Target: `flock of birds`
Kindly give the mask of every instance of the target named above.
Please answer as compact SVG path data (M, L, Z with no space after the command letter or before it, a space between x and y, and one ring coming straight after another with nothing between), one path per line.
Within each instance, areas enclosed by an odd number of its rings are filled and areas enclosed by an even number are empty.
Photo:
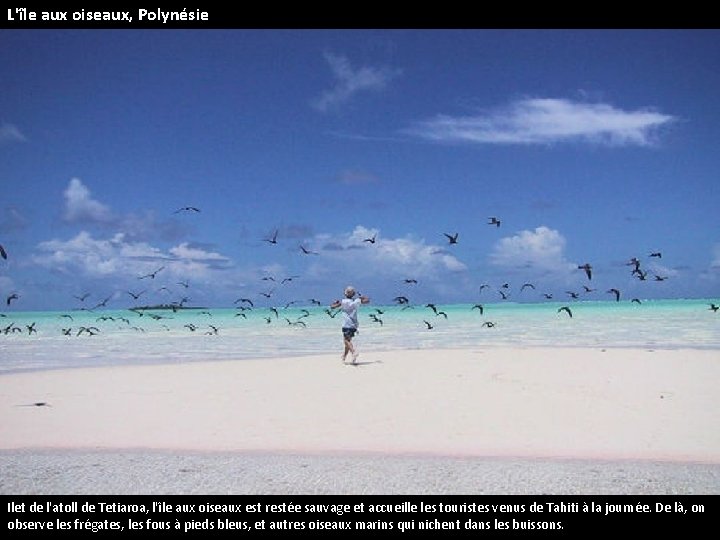
M203 308L185 306L191 300L185 295L177 300L154 305L138 306L126 308L138 318L147 317L158 322L173 316L158 314L160 310L176 313L181 310L193 309L200 315L211 318L212 312ZM269 306L263 318L267 324L283 319L289 326L307 327L306 319L312 315L306 308L294 313L292 319L286 314L296 304L324 305L319 300L312 298L305 300L294 300L287 303L281 308ZM108 302L117 298L117 291L89 307L84 304L91 294L73 295L82 305L73 309L93 313L97 310L108 307ZM61 328L62 334L68 336L96 336L102 332L98 326L83 326L75 328L71 326ZM644 270L640 259L633 257L624 263L631 268L630 275L642 281L650 280L650 271ZM257 309L252 298L242 297L232 302L236 310L235 317L247 318L247 312ZM200 331L207 335L219 335L220 328L215 324L189 322L182 326L191 332ZM96 318L96 323L119 322L134 330L144 332L144 327L134 323L127 317L114 317L104 314ZM18 333L37 334L36 323L27 324L24 329L12 322L4 327L0 327L0 333L5 335ZM589 262L576 267L584 272L588 284L582 284L584 294L596 292L590 285L593 278L593 267ZM405 293L393 297L393 303L403 310L416 308ZM368 318L372 323L384 325L385 308L371 308ZM295 274L280 279L267 275L260 279L284 286L301 277ZM153 271L137 276L137 280L155 280L166 267L160 266ZM448 318L448 314L432 302L423 305L436 317ZM496 291L502 301L510 298L510 283L503 283ZM123 291L136 302L149 291L148 287L138 291ZM275 229L272 234L261 240L271 245L278 245L279 230ZM459 233L448 233L443 233L449 245L459 244ZM178 209L173 213L201 213L200 208L193 206L186 206ZM622 292L614 287L606 290L617 302L621 302ZM569 305L563 305L556 309L558 314L563 313L572 318L574 313ZM13 292L4 299L7 307L20 298L20 294ZM488 217L487 225L499 228L502 222L497 216ZM260 291L258 295L270 300L277 288L273 287L268 290ZM302 254L319 256L319 252L313 251L300 243L299 249ZM519 289L520 294L527 289L536 290L536 284L526 281ZM485 304L476 303L469 309L478 311L482 316L485 312ZM400 281L407 286L418 285L418 280L414 278L405 278ZM327 307L323 310L329 317L334 318L340 310ZM435 329L436 324L423 317L422 322L427 330ZM363 239L363 243L371 245L377 243L377 233L371 237ZM580 299L580 293L573 291L565 291L571 300ZM486 320L479 326L493 329L498 323ZM4 246L0 245L0 258L7 260L8 254ZM668 277L653 273L652 281L665 281ZM189 280L175 282L185 290L190 288ZM662 252L656 251L649 254L650 258L662 258ZM544 300L553 300L553 293L541 293ZM712 302L708 309L716 313L720 307ZM479 295L491 286L483 283L479 288ZM156 290L173 294L169 287L163 286ZM66 313L59 316L73 322L73 316ZM632 298L631 303L642 304L640 298ZM171 330L166 324L160 323L164 329ZM1 312L0 317L8 317Z

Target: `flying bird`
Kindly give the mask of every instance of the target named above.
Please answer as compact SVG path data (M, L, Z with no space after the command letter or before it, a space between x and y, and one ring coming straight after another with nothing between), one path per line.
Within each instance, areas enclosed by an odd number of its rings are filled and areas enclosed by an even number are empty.
M620 296L621 294L619 290L615 288L612 288L608 290L607 293L611 293L615 295L617 303L618 301L619 303Z
M585 272L589 280L593 279L592 278L592 266L588 263L585 264L577 267L579 268L577 269L583 269Z
M73 295L73 297L81 301L82 302L84 302L86 298L90 296L90 293L85 293L80 296Z
M188 206L180 208L174 212L175 214L186 211L199 213L200 209L196 207L192 206Z
M579 298L579 294L571 291L567 291L565 292L573 298L573 299L577 299Z
M583 285L583 287L586 293L589 293L594 292L598 289L593 289L585 285Z
M711 303L709 309L710 310L714 311L712 312L717 312L720 307L713 303Z
M455 233L454 235L451 235L447 233L443 233L448 239L449 244L456 244L458 243L458 239L459 233Z
M416 284L419 282L415 279L410 278L408 279L404 279L403 282L407 284Z
M162 266L156 270L155 271L150 273L143 276L138 277L138 279L144 279L149 277L150 278L155 279L156 275L166 267Z
M409 300L407 297L403 296L398 296L394 298L394 301L398 303L399 304L406 304L410 301Z
M308 249L302 245L300 245L300 248L303 253L307 255L319 255L319 253Z
M376 236L377 236L376 234L372 236L372 237L364 239L363 242L367 242L373 244L376 242Z
M479 304L475 304L471 309L477 309L479 310L481 315L484 313L484 309L483 305Z
M524 283L521 288L521 292L527 287L532 288L534 291L535 287L532 283Z
M272 244L277 244L277 240L278 230L275 230L271 238L267 238L263 239L264 241L269 243Z
M138 300L140 296L146 292L146 290L144 290L138 293L134 293L130 291L126 291L127 293L128 294L134 298L132 299Z
M507 294L500 290L498 290L498 292L501 296L503 300L506 300L509 296L509 294Z
M501 221L496 217L490 217L488 223L490 225L494 225L497 227L499 227L501 223Z
M635 303L639 304L643 303L637 298L633 298L631 301L631 303Z
M562 306L564 307L560 307L557 311L559 313L563 311L567 312L567 313L571 319L573 316L571 309L567 306Z
M19 295L17 293L13 293L6 298L6 304L9 306L11 303L11 301L19 299Z
M434 328L434 326L429 322L425 320L422 321L426 324L428 330L430 330Z
M0 255L3 259L7 260L7 253L3 246L1 244L0 247Z
M650 257L662 258L662 253L660 252L654 252L649 254Z
M487 321L480 326L482 327L486 327L491 328L495 326L496 326L496 324L495 322Z

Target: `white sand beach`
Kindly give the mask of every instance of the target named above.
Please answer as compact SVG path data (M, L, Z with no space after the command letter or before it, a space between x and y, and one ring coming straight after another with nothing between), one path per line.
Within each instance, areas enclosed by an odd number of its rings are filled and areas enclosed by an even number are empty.
M590 349L552 348L492 348L472 350L418 350L362 353L356 366L342 364L338 355L272 359L73 369L11 374L0 376L0 465L3 493L77 491L185 493L204 486L208 492L371 493L720 493L720 395L715 387L720 379L720 354L712 350ZM220 482L186 481L198 471L229 459L248 474L234 486L226 477ZM107 485L108 469L118 478L154 477L149 462L158 472L158 461L189 472L158 483ZM44 476L29 471L53 471Z

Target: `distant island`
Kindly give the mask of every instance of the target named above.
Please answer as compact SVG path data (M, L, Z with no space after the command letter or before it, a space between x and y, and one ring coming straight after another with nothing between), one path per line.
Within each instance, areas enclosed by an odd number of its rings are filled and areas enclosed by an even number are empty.
M135 311L165 310L179 311L180 310L204 310L208 309L207 307L197 306L183 306L176 304L156 304L158 305L138 306L130 308L128 310Z

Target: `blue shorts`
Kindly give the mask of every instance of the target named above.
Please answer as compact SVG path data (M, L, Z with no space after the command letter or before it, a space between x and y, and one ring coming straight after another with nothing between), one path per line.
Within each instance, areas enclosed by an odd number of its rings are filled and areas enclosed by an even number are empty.
M357 328L344 328L346 327L342 328L342 331L344 338L349 340L352 339L357 332Z

